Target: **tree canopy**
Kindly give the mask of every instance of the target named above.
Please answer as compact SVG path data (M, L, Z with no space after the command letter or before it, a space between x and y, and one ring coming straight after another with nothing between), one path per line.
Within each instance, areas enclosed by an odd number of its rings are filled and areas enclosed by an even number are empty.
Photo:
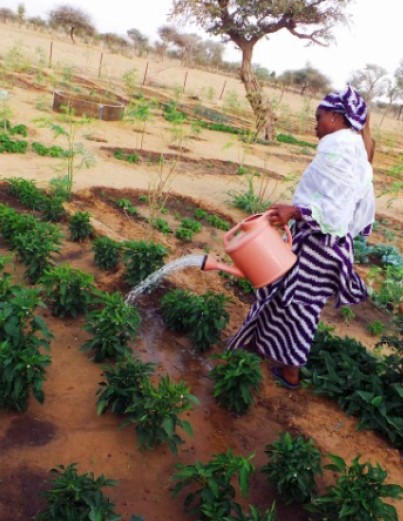
M96 34L95 26L92 23L89 15L80 9L75 8L67 5L61 5L49 13L49 22L52 27L62 27L69 33L73 43L75 43L74 36L75 33L80 33L90 35Z

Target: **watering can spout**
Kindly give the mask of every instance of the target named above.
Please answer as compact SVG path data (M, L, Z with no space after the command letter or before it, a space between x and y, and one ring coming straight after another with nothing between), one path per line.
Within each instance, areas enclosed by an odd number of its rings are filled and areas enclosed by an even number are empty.
M224 263L220 262L209 256L205 254L201 267L201 269L205 271L218 270L222 271L240 278L245 278L244 273L240 269L235 266L230 266Z

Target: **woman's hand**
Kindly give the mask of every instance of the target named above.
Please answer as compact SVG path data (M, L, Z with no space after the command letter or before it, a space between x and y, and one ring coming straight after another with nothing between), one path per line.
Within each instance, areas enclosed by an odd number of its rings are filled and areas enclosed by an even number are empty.
M271 214L268 216L270 224L273 226L283 226L287 224L289 220L294 219L299 220L300 216L298 208L291 205L279 204L275 204L269 208Z

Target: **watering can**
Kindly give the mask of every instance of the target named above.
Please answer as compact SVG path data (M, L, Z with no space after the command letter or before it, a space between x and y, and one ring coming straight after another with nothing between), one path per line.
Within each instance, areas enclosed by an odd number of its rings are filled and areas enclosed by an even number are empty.
M232 266L219 262L207 255L204 258L201 269L206 271L213 270L220 270L238 277L248 279L255 288L261 288L277 280L288 271L295 264L297 257L292 251L292 236L288 226L284 226L287 238L285 242L277 229L270 225L269 216L272 212L270 210L262 214L255 214L245 219L226 233L223 239L225 252L232 258L234 265Z

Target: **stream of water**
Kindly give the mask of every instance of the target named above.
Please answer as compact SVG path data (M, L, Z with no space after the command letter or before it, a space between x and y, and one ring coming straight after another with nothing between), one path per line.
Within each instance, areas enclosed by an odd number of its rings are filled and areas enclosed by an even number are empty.
M130 291L126 297L126 303L133 304L138 296L147 290L152 288L162 279L170 273L189 267L197 267L201 269L204 257L204 255L199 255L194 254L181 257L165 265L161 268L151 274L145 279Z

